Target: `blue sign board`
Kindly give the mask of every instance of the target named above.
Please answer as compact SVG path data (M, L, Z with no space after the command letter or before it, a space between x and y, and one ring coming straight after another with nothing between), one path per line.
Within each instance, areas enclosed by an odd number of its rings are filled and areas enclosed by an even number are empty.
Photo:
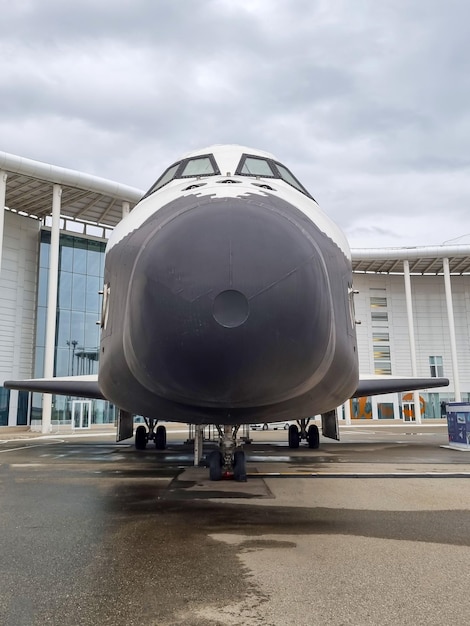
M458 403L454 402L447 404L447 418L449 443L461 447L470 448L470 403Z

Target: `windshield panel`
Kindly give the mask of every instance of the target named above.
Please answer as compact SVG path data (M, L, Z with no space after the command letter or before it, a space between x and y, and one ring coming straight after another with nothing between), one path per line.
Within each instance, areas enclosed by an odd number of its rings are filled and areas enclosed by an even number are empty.
M173 179L180 165L179 162L169 167L144 196L145 197L153 193L165 185Z
M282 179L286 182L290 184L300 191L305 193L305 190L299 182L295 178L286 167L276 162L276 166L280 174Z
M256 176L267 177L273 177L274 173L268 161L264 159L248 156L244 160L244 161L240 171L241 174Z
M196 176L213 175L217 173L212 162L210 158L206 156L206 157L195 158L187 161L178 177L192 177Z

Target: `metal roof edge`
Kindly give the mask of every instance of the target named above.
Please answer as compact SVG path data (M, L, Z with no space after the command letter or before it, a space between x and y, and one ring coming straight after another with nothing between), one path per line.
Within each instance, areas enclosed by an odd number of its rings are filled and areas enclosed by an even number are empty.
M351 248L352 261L407 260L411 260L421 258L434 258L461 257L470 256L470 244L461 244L459 245L441 245L397 248L399 247L387 248Z
M113 181L74 170L52 165L0 151L0 170L28 176L37 179L49 182L99 193L120 199L126 201L137 203L142 197L144 193L142 190Z

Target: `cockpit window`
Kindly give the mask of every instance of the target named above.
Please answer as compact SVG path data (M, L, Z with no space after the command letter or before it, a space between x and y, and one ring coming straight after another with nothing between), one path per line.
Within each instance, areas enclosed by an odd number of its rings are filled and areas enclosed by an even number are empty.
M174 178L176 172L180 166L180 162L179 162L169 167L144 196L145 197L150 195L162 187Z
M216 175L221 173L212 154L207 154L196 157L183 160L169 167L144 196L144 199L161 188L172 180L183 178L191 178Z
M182 171L178 173L178 177L188 177L209 175L213 175L217 173L213 162L208 155L203 157L193 158L183 162L183 166Z
M240 171L239 173L247 175L267 177L274 177L275 175L269 163L266 159L248 156L246 156L239 165Z
M276 166L280 174L282 179L300 191L306 193L305 189L302 186L297 180L290 172L288 169L279 163L276 163Z
M238 175L253 176L263 178L275 178L283 180L304 194L313 199L311 195L307 191L291 173L286 167L279 163L265 158L243 154L235 172Z

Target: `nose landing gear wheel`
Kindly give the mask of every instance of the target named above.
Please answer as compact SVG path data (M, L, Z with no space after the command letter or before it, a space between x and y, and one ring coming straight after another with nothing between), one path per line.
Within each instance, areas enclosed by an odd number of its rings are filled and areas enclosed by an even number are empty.
M210 480L233 479L240 482L244 482L247 480L246 459L245 453L240 447L241 441L237 439L237 435L240 425L216 425L215 426L219 434L219 449L211 452L207 459L209 467L209 474Z
M233 476L236 481L243 482L247 482L246 466L246 462L245 453L240 450L234 452L233 472Z
M209 476L211 481L218 481L222 479L223 456L219 450L215 450L210 453L208 461L209 461Z

